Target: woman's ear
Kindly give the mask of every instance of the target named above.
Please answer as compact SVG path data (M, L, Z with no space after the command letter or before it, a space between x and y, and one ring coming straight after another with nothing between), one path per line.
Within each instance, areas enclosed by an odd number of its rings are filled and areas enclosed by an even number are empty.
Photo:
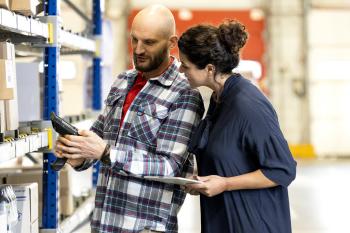
M211 64L207 64L205 69L206 69L209 74L215 76L215 66Z

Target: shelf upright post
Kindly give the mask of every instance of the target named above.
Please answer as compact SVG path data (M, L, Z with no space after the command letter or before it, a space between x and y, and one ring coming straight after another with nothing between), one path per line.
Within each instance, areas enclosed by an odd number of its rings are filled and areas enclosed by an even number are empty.
M42 227L43 231L55 231L58 229L59 217L58 212L59 188L58 182L59 178L58 173L51 169L50 165L55 159L54 153L44 153L43 166L43 200L42 223ZM59 55L59 47L57 42L48 47L45 47L44 56L44 71L45 79L44 102L44 120L49 120L51 111L58 114L59 105L58 104L58 77L57 70ZM45 16L50 17L58 17L59 5L59 0L47 0L45 6Z
M95 38L96 44L96 50L95 55L93 59L93 110L101 110L101 98L102 94L101 81L101 46L102 26L102 22L101 1L99 0L93 0L93 33Z
M101 102L102 94L102 90L101 86L102 82L101 77L101 47L102 25L102 17L101 4L101 0L93 0L93 33L95 38L96 44L96 50L95 55L93 59L93 98L92 103L93 110L97 111L101 110L102 100ZM93 186L95 187L97 183L99 168L99 163L96 163L93 168Z

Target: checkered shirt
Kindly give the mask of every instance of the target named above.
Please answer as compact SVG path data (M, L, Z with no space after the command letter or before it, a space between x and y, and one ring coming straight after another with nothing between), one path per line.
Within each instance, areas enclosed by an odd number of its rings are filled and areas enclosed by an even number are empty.
M121 127L119 126L122 112L122 107L126 96L133 84L137 75L137 70L130 70L119 75L113 85L105 103L105 108L91 129L112 146L111 155L112 165L110 166L101 163L98 180L94 210L91 225L93 232L133 233L147 229L163 232L177 232L177 214L185 198L185 194L178 185L167 184L143 179L142 176L180 176L184 177L192 175L194 160L193 156L187 152L187 146L193 130L202 117L204 109L202 100L198 91L191 89L186 79L178 70L178 63L176 59L160 77L150 79L136 97L127 112ZM85 163L85 168L91 165L91 163Z

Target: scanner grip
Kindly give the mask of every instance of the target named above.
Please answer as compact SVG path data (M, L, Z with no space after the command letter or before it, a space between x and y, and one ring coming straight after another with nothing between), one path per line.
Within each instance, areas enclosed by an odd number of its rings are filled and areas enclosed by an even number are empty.
M52 124L52 125L56 132L63 136L66 135L79 135L78 130L78 129L58 116L53 112L51 112L50 117ZM58 158L50 165L52 170L58 171L62 169L64 166L67 160L67 158Z

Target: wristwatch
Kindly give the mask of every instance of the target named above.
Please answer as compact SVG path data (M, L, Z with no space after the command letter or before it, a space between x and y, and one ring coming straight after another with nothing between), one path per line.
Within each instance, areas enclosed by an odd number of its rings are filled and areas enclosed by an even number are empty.
M107 144L104 150L100 159L100 160L103 164L111 166L109 165L111 165L110 152L110 146L111 145Z

